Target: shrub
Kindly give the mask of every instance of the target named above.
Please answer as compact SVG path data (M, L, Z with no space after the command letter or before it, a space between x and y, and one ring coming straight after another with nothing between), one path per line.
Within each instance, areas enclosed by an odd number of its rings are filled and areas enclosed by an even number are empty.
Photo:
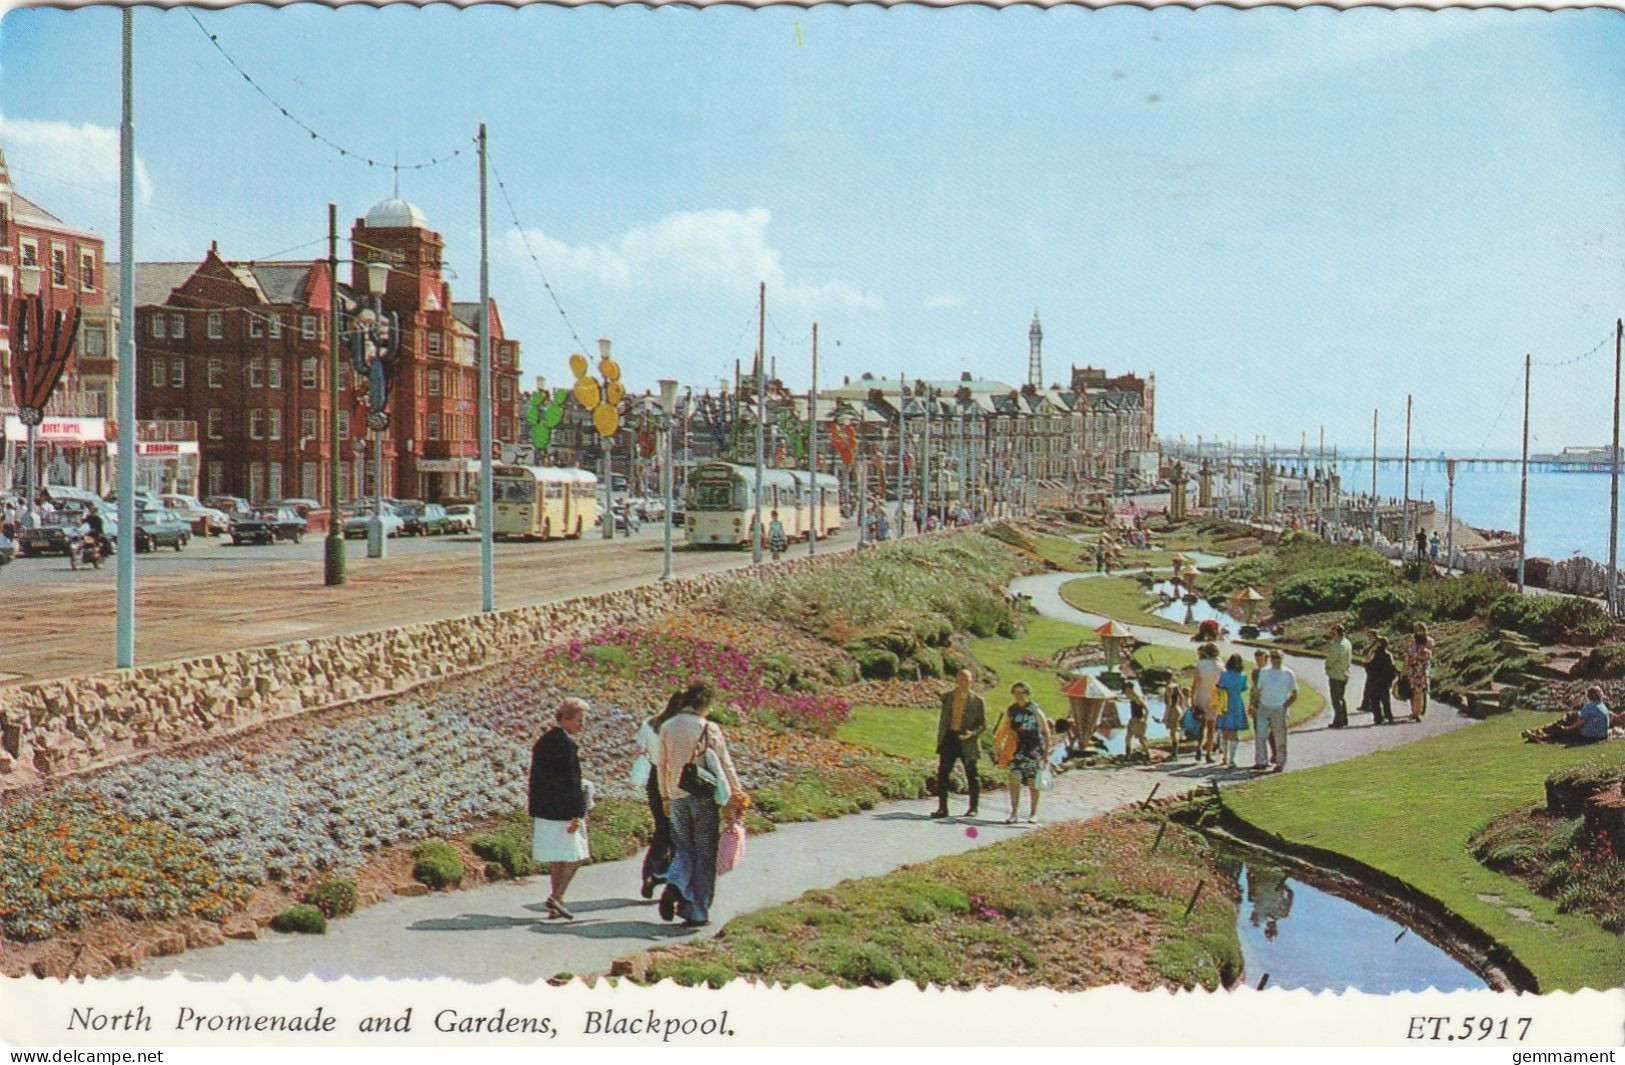
M1391 621L1412 605L1411 597L1401 588L1394 586L1380 586L1366 589L1353 599L1351 608L1359 624L1365 626L1375 626Z
M270 925L273 930L286 933L311 934L325 934L327 927L327 919L321 911L311 906L295 905L280 912L271 919Z
M1278 619L1305 614L1348 609L1356 597L1376 583L1376 576L1370 570L1340 569L1310 570L1299 574L1278 585L1271 596L1272 609Z
M530 856L531 819L523 810L507 817L491 832L480 836L471 841L471 848L478 857L495 866L500 875L510 878L529 875L539 871L539 867Z
M921 677L931 678L943 676L945 667L943 655L933 647L923 646L912 656Z
M891 651L869 649L855 652L854 657L861 676L873 679L889 679L895 677L898 672L899 660L897 655Z
M438 890L458 885L462 881L465 871L461 858L449 844L441 840L427 840L416 845L411 853L414 863L412 874L416 880Z
M1504 582L1497 577L1486 574L1465 574L1451 579L1430 579L1422 581L1416 589L1416 604L1428 619L1435 620L1466 620L1485 612L1497 601L1511 594Z
M355 911L358 899L356 884L352 880L345 878L332 878L320 882L306 892L303 901L319 910L326 918L336 918L349 915Z
M1487 612L1488 619L1498 627L1515 631L1544 643L1553 643L1561 641L1594 642L1606 637L1612 629L1612 623L1602 608L1588 600L1567 597L1507 595L1493 602Z

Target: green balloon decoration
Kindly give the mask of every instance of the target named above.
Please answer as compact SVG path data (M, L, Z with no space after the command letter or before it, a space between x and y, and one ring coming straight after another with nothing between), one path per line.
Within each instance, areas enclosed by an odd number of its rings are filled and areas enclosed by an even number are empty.
M534 446L539 450L545 450L550 444L552 430L562 422L565 403L571 395L570 389L559 388L550 396L539 391L531 396L526 413L526 418L531 427L531 438Z

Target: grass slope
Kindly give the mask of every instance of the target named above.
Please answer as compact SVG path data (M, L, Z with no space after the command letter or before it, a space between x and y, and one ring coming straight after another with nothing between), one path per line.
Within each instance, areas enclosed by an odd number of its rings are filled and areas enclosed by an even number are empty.
M1545 775L1565 765L1617 756L1617 752L1523 744L1518 734L1531 724L1527 715L1507 715L1439 737L1335 764L1254 782L1227 791L1227 803L1244 821L1289 840L1341 853L1398 878L1439 901L1506 945L1536 975L1541 991L1616 988L1625 969L1625 942L1584 917L1557 913L1556 905L1516 880L1488 869L1469 854L1469 840L1499 815L1542 802ZM1520 921L1509 909L1528 910L1532 917Z
M1072 581L1064 584L1060 590L1061 598L1075 609L1115 618L1125 622L1194 635L1196 628L1149 614L1145 608L1157 604L1156 597L1147 593L1136 579L1129 577L1097 577Z

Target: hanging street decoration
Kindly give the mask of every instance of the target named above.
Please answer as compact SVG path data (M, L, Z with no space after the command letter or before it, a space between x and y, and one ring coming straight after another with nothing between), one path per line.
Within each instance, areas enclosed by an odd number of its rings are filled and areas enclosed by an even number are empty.
M550 446L551 432L562 422L564 406L571 394L571 389L561 387L554 390L551 394L541 391L532 394L526 413L527 422L530 426L532 443L538 451L544 451Z
M614 360L606 357L600 360L598 366L602 381L589 375L589 364L585 357L578 353L570 357L570 369L577 379L572 390L574 397L583 408L591 413L595 431L606 440L613 437L621 427L618 405L625 396L625 390L620 381L620 368Z
M858 440L854 426L837 423L831 427L831 445L841 463L848 469L852 468L856 459Z

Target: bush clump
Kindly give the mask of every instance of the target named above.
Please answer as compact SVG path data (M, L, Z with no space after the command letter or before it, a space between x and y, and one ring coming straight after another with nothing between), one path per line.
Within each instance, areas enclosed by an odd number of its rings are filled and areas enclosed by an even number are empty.
M899 660L897 654L886 650L869 649L854 652L854 658L861 676L870 679L890 679L898 675Z
M427 840L416 845L410 854L414 862L412 874L415 879L431 888L439 890L460 884L465 873L463 862L453 847L441 840Z
M1377 575L1365 570L1337 568L1306 571L1288 579L1276 587L1271 597L1271 605L1276 618L1283 619L1300 615L1348 609L1358 596L1377 583Z
M306 892L303 901L319 910L326 918L336 918L351 915L357 907L358 895L355 881L345 878L332 878L321 881Z
M501 877L512 878L530 875L541 870L531 857L531 818L522 810L506 818L491 832L477 837L471 841L471 848L477 856L496 868Z
M1413 606L1413 601L1403 589L1395 586L1379 586L1366 589L1353 599L1350 608L1361 626L1376 626L1392 621Z
M1560 642L1597 642L1609 634L1613 625L1604 610L1592 601L1579 598L1524 596L1510 594L1492 603L1487 612L1489 621L1501 628L1511 630L1545 643Z
M313 906L295 905L280 912L271 919L270 927L277 932L304 934L324 934L327 930L327 919L321 911Z

